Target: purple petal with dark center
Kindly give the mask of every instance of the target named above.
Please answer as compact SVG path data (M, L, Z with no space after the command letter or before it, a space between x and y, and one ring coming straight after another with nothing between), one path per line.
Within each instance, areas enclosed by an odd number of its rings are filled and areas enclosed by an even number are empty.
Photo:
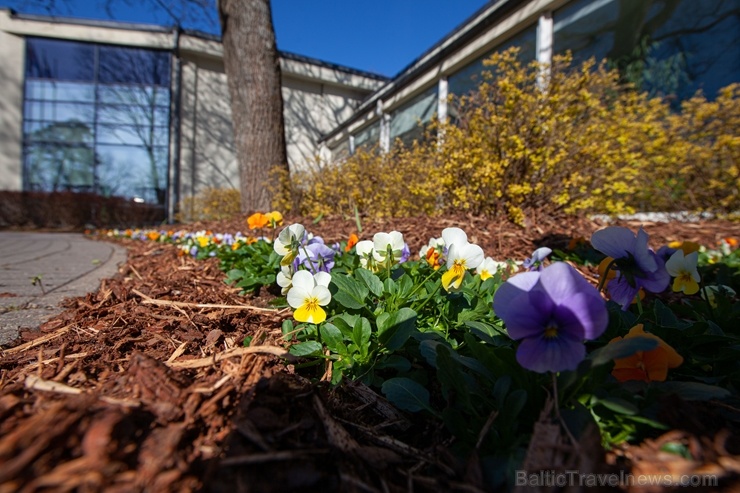
M635 236L633 232L625 227L612 226L601 230L594 232L591 238L591 243L594 248L606 255L615 259L623 258L633 251L635 242Z
M630 286L626 279L621 274L617 274L618 276L607 283L607 289L612 300L620 305L623 310L627 310L637 294L640 288Z
M538 337L526 338L520 344L517 350L516 359L524 368L540 373L544 373L549 371L556 372L576 369L578 365L585 357L586 352L584 344L579 340L571 338L564 334L559 334L559 336L552 338Z

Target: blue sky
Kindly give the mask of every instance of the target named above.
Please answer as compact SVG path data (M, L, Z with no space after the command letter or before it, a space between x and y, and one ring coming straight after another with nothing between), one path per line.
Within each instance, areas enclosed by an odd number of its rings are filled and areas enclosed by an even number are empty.
M273 20L279 49L387 76L395 75L488 2L483 0L272 0ZM51 13L67 17L79 17L91 19L111 19L103 6L105 2L98 0L0 0L0 7L9 7L21 12L50 14L43 6L54 3L57 8ZM153 11L151 7L142 7L148 0L112 0L114 20L171 25L173 21L162 11ZM214 9L209 23L206 19L187 22L186 27L214 32L218 25Z

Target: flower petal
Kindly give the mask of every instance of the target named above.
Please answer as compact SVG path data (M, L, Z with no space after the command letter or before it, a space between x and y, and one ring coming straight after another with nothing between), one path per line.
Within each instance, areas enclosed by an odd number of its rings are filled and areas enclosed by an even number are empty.
M634 249L635 239L635 235L629 228L616 226L613 226L594 232L591 238L591 244L595 249L608 256L616 259L626 257L628 253Z
M442 232L442 238L444 241L445 246L449 248L453 244L467 244L468 242L466 233L462 229L455 227L451 227L449 228L445 228Z
M314 305L309 308L309 305L305 305L298 308L294 313L294 317L297 321L302 322L309 323L318 324L326 320L326 312L320 306Z
M317 298L318 304L323 306L328 305L331 300L331 294L328 288L322 285L318 285L312 290L311 296Z
M585 358L586 351L584 345L581 341L565 337L558 336L553 338L535 337L523 339L516 352L516 359L523 367L539 373L575 370L580 362Z

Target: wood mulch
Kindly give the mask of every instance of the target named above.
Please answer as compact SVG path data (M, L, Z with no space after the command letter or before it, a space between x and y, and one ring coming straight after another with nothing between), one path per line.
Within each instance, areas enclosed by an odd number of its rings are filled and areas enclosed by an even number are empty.
M115 278L104 281L98 291L66 302L65 311L0 352L0 493L15 491L212 491L216 492L351 491L485 491L477 464L454 459L444 430L418 416L399 412L371 389L354 383L334 389L298 376L281 337L281 324L291 311L272 308L269 289L247 298L225 283L216 259L198 261L183 255L172 245L127 240L128 260ZM677 402L670 407L696 413L691 420L677 411L666 418L674 429L654 440L588 458L591 469L596 470L691 474L701 471L719 475L720 485L702 491L729 491L740 486L740 451L735 426L724 426L715 405ZM459 226L494 259L523 258L538 246L565 247L571 237L588 236L603 225L584 219L529 216L532 226L523 229L502 220L462 215L363 221L361 237L368 239L377 231L401 230L413 254L447 226ZM672 240L693 240L713 248L722 237L738 236L738 224L721 221L695 223L643 224L655 247ZM316 223L295 218L328 243L345 239L358 229L353 218L325 218ZM230 221L191 225L187 229L209 229L215 232L247 232L244 217ZM660 451L667 439L688 444L692 459ZM700 416L713 416L713 423L704 423ZM242 346L246 336L252 336L250 347ZM633 488L635 492L661 490ZM543 437L532 441L542 447ZM639 223L625 224L636 230Z

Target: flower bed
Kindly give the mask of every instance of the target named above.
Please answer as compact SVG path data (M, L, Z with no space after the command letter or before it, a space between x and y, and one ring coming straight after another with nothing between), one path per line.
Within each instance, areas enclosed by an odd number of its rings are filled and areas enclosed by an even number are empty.
M715 307L696 294L675 293L646 259L661 260L646 247L638 228L609 233L606 244L614 246L615 237L627 246L606 252L617 259L638 258L642 261L613 263L620 270L606 288L653 275L668 288L657 294L648 291L640 307L603 301L596 287L600 255L584 243L552 240L517 239L530 252L546 244L554 251L544 258L541 252L523 267L525 251L501 265L483 259L497 241L488 235L496 229L439 227L431 244L410 233L414 225L428 235L442 221L416 221L401 229L405 234L359 235L372 243L332 246L336 236L308 244L305 230L294 226L280 237L280 228L250 231L277 241L250 241L249 235L185 234L151 231L130 234L147 242L128 243L143 253L123 280L76 307L99 321L78 326L97 330L117 352L107 363L121 367L133 387L90 375L86 383L64 376L58 380L71 387L92 389L106 397L136 402L156 418L158 437L145 433L149 447L160 437L157 453L167 452L166 436L175 444L169 454L190 465L160 464L157 472L180 471L177 481L198 475L192 456L204 463L203 447L221 447L232 415L243 439L230 437L218 484L240 476L233 466L238 463L260 485L259 460L271 471L279 470L278 450L295 450L285 459L296 482L315 485L300 470L335 484L402 485L411 480L420 488L460 487L499 488L515 485L520 471L542 471L577 464L582 472L599 472L609 461L594 459L588 468L586 448L604 442L615 458L624 443L663 436L665 402L677 398L684 408L732 406L736 396L714 403L734 388L732 345L718 356L716 343L732 341L738 301L716 294ZM291 353L280 352L281 360L300 377L291 383L276 377L258 387L258 373L229 365L224 352L263 350L268 341L273 348L290 342ZM266 301L284 300L255 325L248 324L237 292L273 284L281 272L286 298L262 295L250 304L270 309ZM736 273L737 252L708 249L696 255L702 282ZM176 424L191 434L208 401L225 407L218 426L207 427L210 442L199 433L198 447L186 446ZM156 345L154 333L172 343L166 354L167 371L130 351ZM677 437L663 444L678 458L698 452L689 440ZM341 381L363 381L374 398L363 406ZM4 395L38 395L41 390L5 385ZM113 423L132 426L144 416L133 410L127 420L114 413ZM225 276L216 269L218 263L240 287L235 291L218 285ZM99 415L82 414L109 435L117 436ZM329 452L336 461L336 475L317 466ZM536 447L560 450L543 463L537 461ZM335 387L318 385L319 402L310 380L333 382ZM225 288L231 299L221 303L213 293ZM144 311L162 306L157 319L145 318ZM246 392L238 413L234 407L240 388ZM199 387L206 397L186 405ZM583 423L597 423L596 441ZM13 367L7 381L18 381L19 367ZM148 386L139 380L148 373L157 377ZM173 450L184 445L189 461ZM423 253L404 262L405 251ZM169 271L149 270L160 261ZM179 248L168 245L169 238L179 238ZM179 353L176 349L189 340L195 342ZM311 440L319 423L325 432ZM59 475L58 461L46 460ZM489 238L475 249L474 238ZM73 339L66 354L77 354ZM49 406L34 400L37 409L48 410ZM268 335L255 327L278 329ZM156 388L174 388L163 396ZM384 396L393 405L380 408Z

